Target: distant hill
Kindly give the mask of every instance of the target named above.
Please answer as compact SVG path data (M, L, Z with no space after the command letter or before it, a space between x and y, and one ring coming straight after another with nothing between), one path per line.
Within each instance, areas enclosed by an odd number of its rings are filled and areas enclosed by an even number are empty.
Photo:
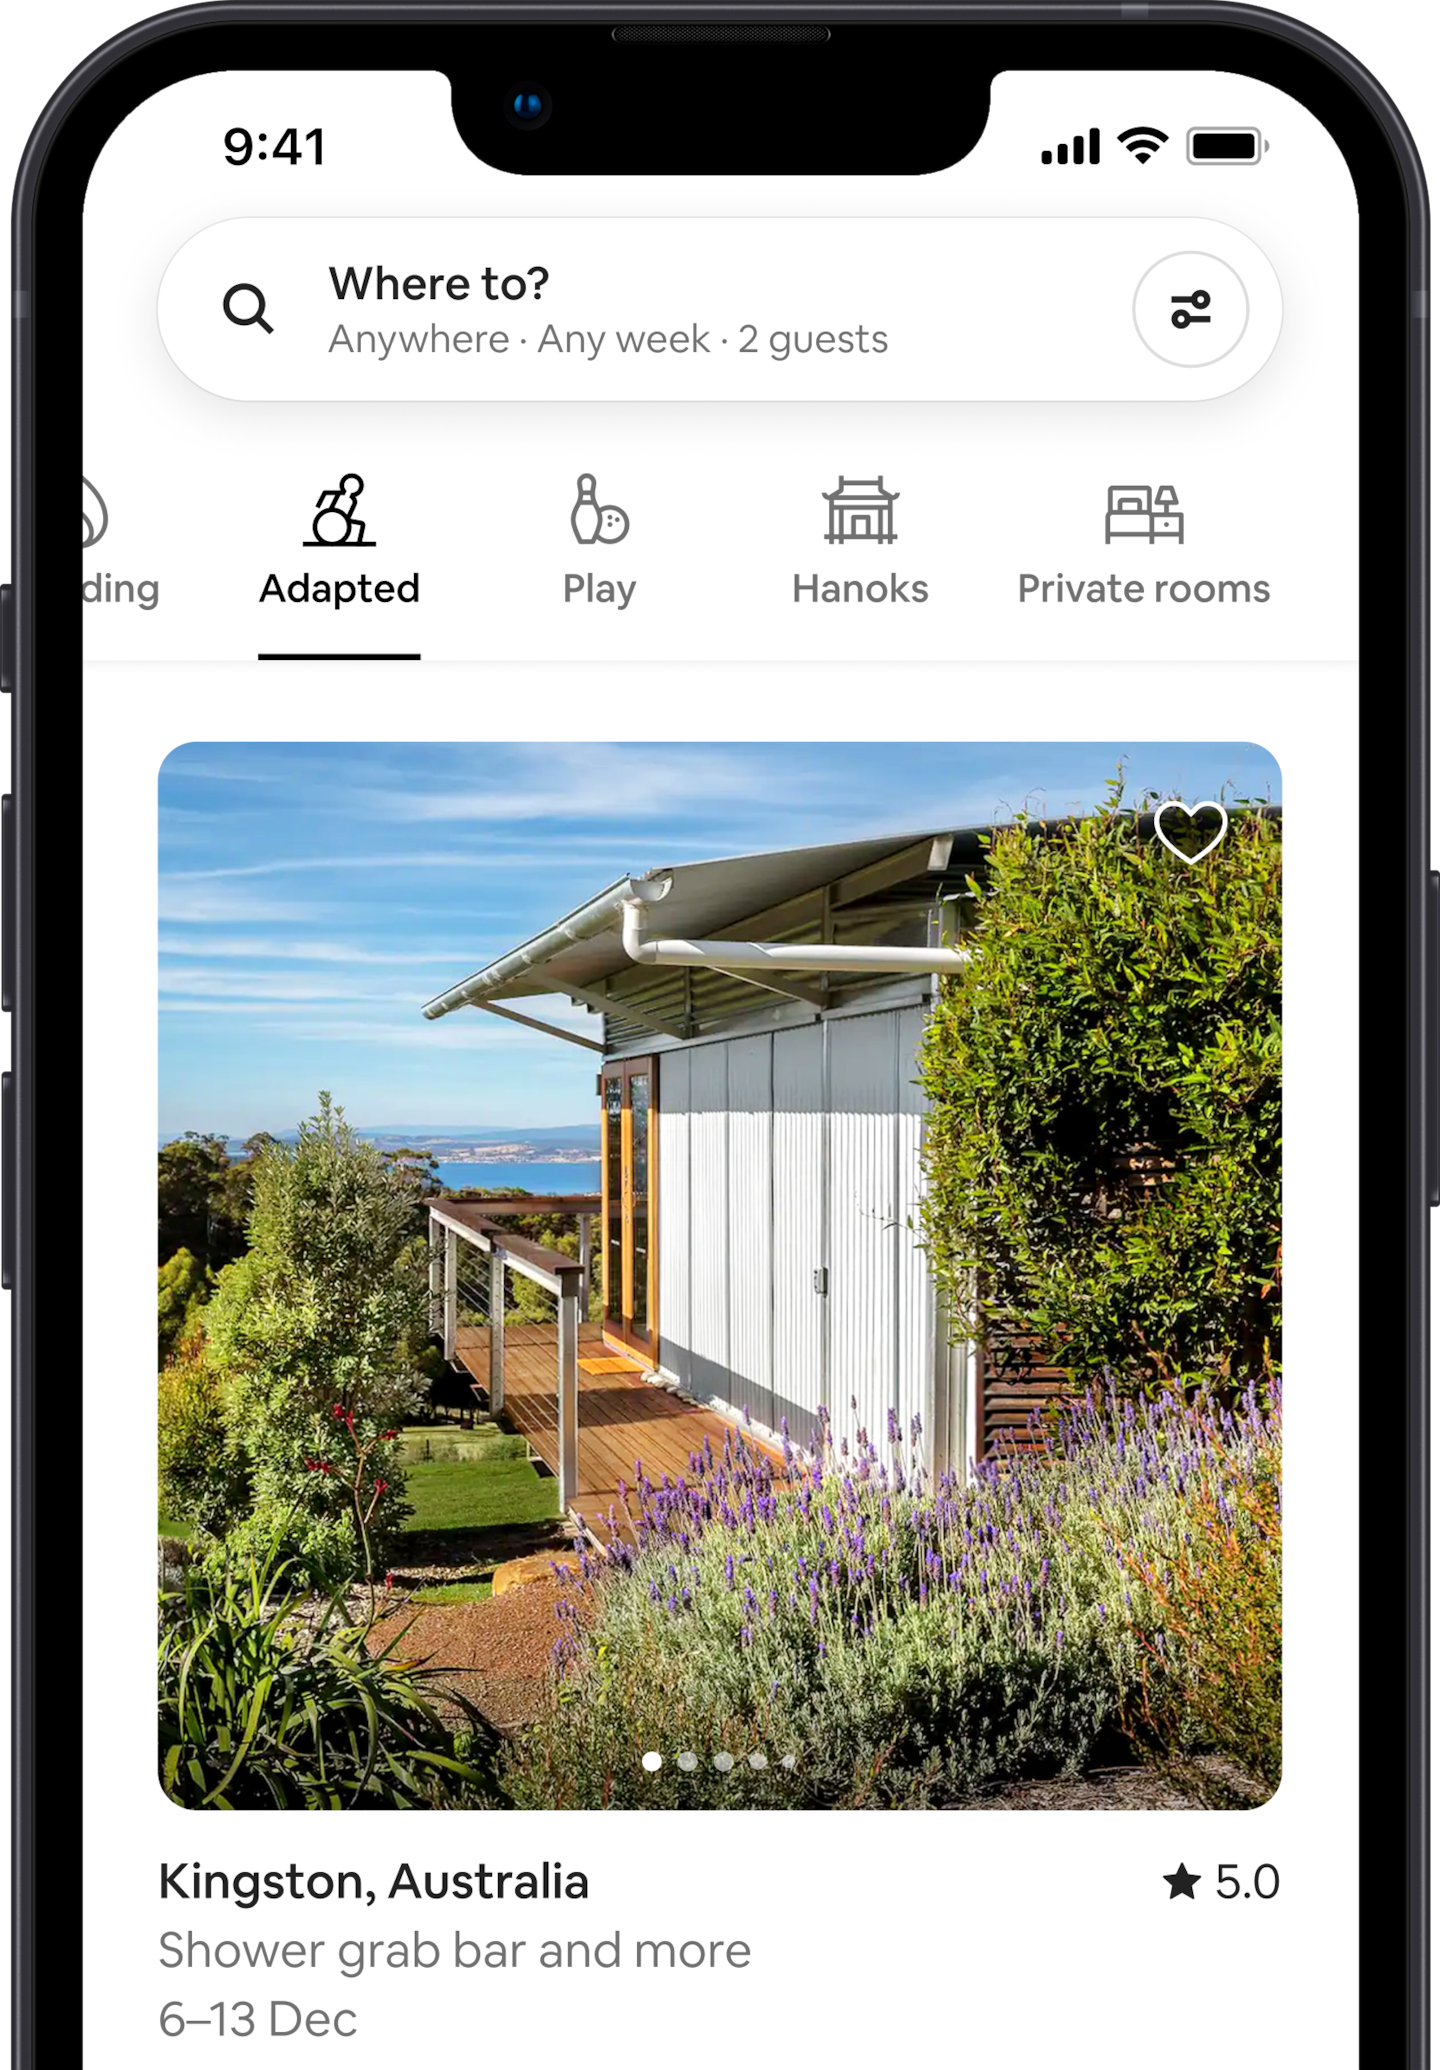
M598 1158L600 1135L598 1122L558 1126L439 1126L420 1124L356 1125L355 1134L387 1151L403 1147L432 1152L440 1162L486 1162L488 1152L499 1148L505 1154L497 1161L543 1163L558 1156L562 1161ZM294 1143L298 1132L293 1128L271 1132L279 1142ZM231 1157L244 1154L244 1139L233 1137L226 1144ZM161 1136L161 1145L173 1137Z
M598 1122L564 1126L533 1127L527 1126L397 1124L357 1126L356 1132L365 1138L388 1144L398 1144L422 1140L430 1144L444 1141L525 1143L581 1147L599 1143L599 1128Z

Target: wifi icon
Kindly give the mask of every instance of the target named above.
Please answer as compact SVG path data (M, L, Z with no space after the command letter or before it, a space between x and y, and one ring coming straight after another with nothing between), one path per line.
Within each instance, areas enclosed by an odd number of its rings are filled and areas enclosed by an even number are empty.
M1136 125L1120 133L1117 139L1138 162L1145 163L1156 154L1162 145L1168 141L1168 135L1156 127L1148 125Z

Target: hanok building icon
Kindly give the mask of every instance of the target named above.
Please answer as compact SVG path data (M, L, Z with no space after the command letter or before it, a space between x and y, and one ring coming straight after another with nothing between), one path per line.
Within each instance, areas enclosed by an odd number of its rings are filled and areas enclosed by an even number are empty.
M898 494L885 488L882 477L871 480L851 480L841 477L836 490L824 493L828 508L827 543L840 544L855 541L889 544L895 543L893 506Z

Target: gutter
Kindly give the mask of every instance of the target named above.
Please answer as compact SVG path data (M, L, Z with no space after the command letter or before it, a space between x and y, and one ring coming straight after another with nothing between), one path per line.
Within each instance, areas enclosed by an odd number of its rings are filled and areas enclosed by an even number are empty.
M422 1010L425 1018L434 1021L466 1005L477 1005L571 944L590 939L612 927L624 907L631 902L641 903L662 895L669 889L670 877L663 873L657 880L622 878L566 918L426 1004Z
M623 900L622 942L626 953L635 963L664 966L701 967L735 971L810 971L909 974L957 974L969 960L966 952L947 948L926 949L876 945L766 943L724 940L647 939L642 932L643 907L654 899L653 889L650 898L629 897Z

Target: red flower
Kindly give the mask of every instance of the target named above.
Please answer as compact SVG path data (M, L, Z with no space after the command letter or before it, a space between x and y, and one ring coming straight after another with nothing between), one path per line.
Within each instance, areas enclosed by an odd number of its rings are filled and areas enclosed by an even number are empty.
M378 1479L375 1483L375 1492L377 1496L384 1493L388 1486L388 1482Z
M343 1419L346 1414L344 1403L337 1402L334 1406L333 1410L333 1414L336 1419Z
M393 1440L399 1434L395 1429L383 1431L380 1435L381 1441L386 1441Z

